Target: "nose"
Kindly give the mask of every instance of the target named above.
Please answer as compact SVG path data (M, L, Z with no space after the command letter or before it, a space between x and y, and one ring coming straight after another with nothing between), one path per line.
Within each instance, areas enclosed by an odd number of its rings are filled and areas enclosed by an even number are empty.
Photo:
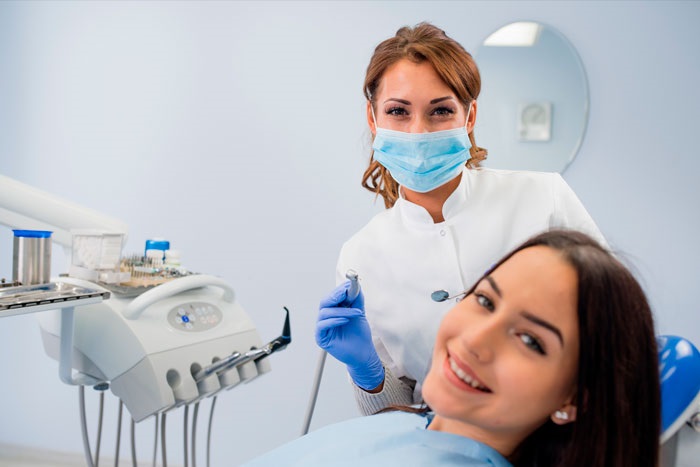
M502 341L504 332L502 324L495 318L491 314L478 323L472 323L465 331L463 338L463 342L466 349L470 353L480 362L484 363L492 361L496 354L498 348Z
M413 118L410 124L409 131L411 133L424 133L431 132L428 123L424 119L419 116Z

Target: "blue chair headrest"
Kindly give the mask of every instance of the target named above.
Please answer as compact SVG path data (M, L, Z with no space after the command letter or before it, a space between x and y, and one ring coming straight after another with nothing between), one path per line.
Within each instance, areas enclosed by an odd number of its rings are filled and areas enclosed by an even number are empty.
M691 342L681 337L668 335L657 336L661 390L662 425L661 443L663 443L679 430L694 412L700 402L700 352Z

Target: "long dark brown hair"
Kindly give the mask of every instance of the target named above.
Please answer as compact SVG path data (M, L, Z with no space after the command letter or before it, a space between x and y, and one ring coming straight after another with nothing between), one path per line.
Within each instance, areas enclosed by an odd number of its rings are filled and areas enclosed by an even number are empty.
M376 91L387 68L402 59L408 59L416 63L429 62L441 78L452 90L466 109L479 95L481 88L481 80L477 66L471 55L457 42L446 35L444 31L431 24L424 22L412 27L401 27L394 36L382 42L376 47L366 72L363 91L367 100L374 106ZM372 192L383 197L386 209L393 206L398 197L398 185L388 171L371 156L369 165L363 175L362 186ZM469 135L472 146L470 153L471 157L467 162L467 167L477 167L487 154L486 150L477 146L472 131Z
M522 443L513 459L516 466L575 466L588 467L621 466L654 466L658 465L660 425L660 389L657 352L652 312L642 288L629 270L620 261L585 234L571 231L555 230L533 237L498 263L496 268L516 252L529 247L541 245L557 250L576 271L578 280L579 363L576 404L577 414L575 422L561 426L549 421Z
M519 251L535 246L546 246L559 252L577 273L579 348L576 401L577 412L575 422L559 426L550 420L524 440L510 459L516 467L605 467L616 466L654 467L658 465L660 425L660 389L657 351L652 313L644 292L632 274L622 263L590 237L580 232L564 230L553 230L535 236L511 252L492 267L484 277ZM473 294L476 285L465 294Z

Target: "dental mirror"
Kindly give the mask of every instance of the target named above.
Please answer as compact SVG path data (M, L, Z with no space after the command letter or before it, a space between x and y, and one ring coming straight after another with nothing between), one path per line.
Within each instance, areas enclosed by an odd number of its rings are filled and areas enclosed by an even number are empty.
M478 101L478 114L475 132L477 143L489 150L488 159L481 164L491 168L556 172L562 173L576 156L584 136L588 118L589 98L588 85L583 65L576 51L567 38L553 27L538 22L522 21L505 25L488 36L474 55L481 74L482 88Z
M431 299L436 302L441 302L446 300L450 297L449 296L448 292L444 290L438 290L431 293Z

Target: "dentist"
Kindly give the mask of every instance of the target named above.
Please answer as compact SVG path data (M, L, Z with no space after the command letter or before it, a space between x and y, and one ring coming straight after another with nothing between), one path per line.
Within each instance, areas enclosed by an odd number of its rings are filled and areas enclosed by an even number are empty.
M367 101L367 121L373 137L372 154L361 185L382 198L387 207L343 245L337 264L338 288L321 302L316 334L317 344L346 365L354 384L356 398L362 414L370 414L390 405L408 405L422 402L421 389L429 368L432 351L440 320L453 304L446 300L440 303L430 299L433 292L441 289L452 295L460 293L478 278L501 256L532 235L555 227L581 230L605 245L605 240L581 202L559 174L478 168L487 151L475 145L474 130L481 83L478 68L470 53L440 29L426 22L413 27L405 27L377 46L366 72L364 91ZM359 274L362 293L352 303L344 304L348 282L341 283L350 268Z

